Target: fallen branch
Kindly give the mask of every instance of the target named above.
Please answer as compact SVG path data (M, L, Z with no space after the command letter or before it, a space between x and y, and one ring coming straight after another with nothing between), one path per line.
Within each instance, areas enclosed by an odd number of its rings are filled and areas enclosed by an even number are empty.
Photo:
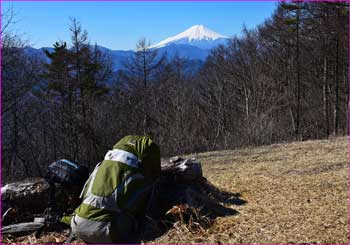
M13 234L22 233L33 232L37 230L43 226L44 224L41 222L24 222L26 223L12 224L14 225L5 226L1 228L1 233L4 234Z

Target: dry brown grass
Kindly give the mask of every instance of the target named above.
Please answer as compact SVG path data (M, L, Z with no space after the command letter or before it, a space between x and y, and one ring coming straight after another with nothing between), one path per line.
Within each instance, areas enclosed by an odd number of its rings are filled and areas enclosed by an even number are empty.
M213 226L208 229L194 232L183 227L174 227L168 233L152 242L159 243L349 243L350 237L347 231L347 207L348 201L346 180L347 176L346 158L347 138L343 137L330 140L310 141L235 150L203 153L197 156L202 162L204 170L204 176L214 185L227 192L241 193L241 198L247 201L246 205L238 206L233 205L227 206L239 212L238 215L217 218Z
M347 138L343 137L329 140L300 142L234 150L202 153L195 156L202 161L204 175L211 183L222 191L241 194L240 198L248 202L243 205L238 205L222 203L225 207L238 211L238 215L225 216L217 218L209 228L204 228L193 223L185 225L178 222L166 233L154 240L146 243L308 243L348 243L350 239L349 233L347 233L347 208L348 204L347 187L347 163L346 159ZM31 236L19 238L4 238L4 243L60 243L66 238L67 234L50 233L38 240ZM79 240L73 244L80 244Z

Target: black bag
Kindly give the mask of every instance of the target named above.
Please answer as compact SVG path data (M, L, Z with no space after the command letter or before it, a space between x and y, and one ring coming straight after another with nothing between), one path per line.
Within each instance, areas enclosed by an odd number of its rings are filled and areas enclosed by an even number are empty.
M65 159L62 159L57 161L50 164L47 171L45 178L51 182L60 184L63 187L70 187L75 186L79 187L83 186L85 182L88 178L89 176L89 172L87 167L80 165L77 164Z
M45 212L44 222L42 226L36 230L35 235L36 238L39 238L41 234L44 229L51 228L58 224L60 219L65 213L57 207L55 198L56 196L56 184L61 189L67 190L72 193L78 191L80 192L82 187L88 178L89 176L89 171L87 167L77 164L65 159L62 159L55 162L51 163L48 167L45 177L49 184L48 207Z

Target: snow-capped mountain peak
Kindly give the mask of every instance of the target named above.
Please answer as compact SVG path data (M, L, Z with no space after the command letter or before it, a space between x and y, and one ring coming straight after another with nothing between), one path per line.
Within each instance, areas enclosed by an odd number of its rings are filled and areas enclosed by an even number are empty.
M195 25L193 26L181 33L173 37L175 39L187 38L191 41L192 40L203 40L201 39L210 40L215 40L219 38L226 38L226 37L213 31L206 27L202 25Z
M151 48L160 48L172 44L183 44L195 46L204 49L209 49L221 43L229 37L227 37L222 35L202 25L194 25L186 30L174 36L169 37L155 45L151 46Z

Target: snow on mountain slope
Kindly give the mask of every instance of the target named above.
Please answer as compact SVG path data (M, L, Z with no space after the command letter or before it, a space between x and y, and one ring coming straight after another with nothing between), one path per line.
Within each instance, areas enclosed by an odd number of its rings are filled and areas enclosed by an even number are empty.
M195 46L202 49L210 49L220 44L223 44L227 41L228 37L222 35L202 25L195 25L177 35L168 38L150 47L152 48L159 48L164 47L171 44L178 44Z

